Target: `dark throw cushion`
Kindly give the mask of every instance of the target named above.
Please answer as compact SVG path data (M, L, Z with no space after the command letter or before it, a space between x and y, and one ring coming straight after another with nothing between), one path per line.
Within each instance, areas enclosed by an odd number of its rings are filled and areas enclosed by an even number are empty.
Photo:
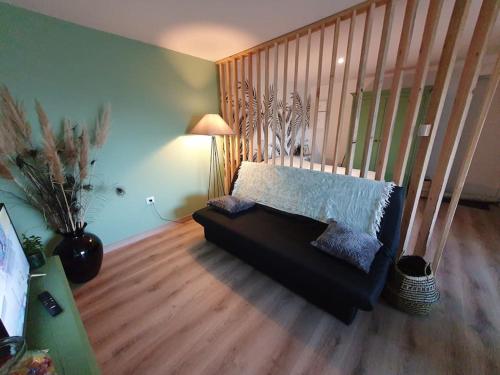
M255 202L247 199L242 198L238 198L230 195L219 197L212 199L207 202L207 205L219 211L230 215L234 215L247 210L255 205Z
M381 248L382 244L378 239L364 232L352 229L343 224L332 221L327 228L316 240L311 242L313 246L329 254L345 261L367 273L369 273L371 265L377 252Z

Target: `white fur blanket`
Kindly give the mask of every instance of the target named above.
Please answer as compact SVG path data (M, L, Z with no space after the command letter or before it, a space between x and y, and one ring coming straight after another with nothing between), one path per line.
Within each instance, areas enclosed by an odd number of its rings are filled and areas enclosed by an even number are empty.
M323 222L332 219L375 236L379 228L382 217L394 184L390 182L376 181L355 177L321 172L291 167L274 166L270 164L247 162L243 162L240 168L237 180L232 194L237 197L247 198L267 206L291 213L309 217Z

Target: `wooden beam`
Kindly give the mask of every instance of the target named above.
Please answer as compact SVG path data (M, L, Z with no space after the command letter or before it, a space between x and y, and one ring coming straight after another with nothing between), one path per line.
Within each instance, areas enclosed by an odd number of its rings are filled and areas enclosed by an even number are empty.
M247 114L246 91L246 67L245 61L247 57L243 56L241 58L241 79L240 83L241 97L241 103L240 110L242 115L241 138L241 144L242 148L241 155L243 161L247 160L247 146L248 142L247 123Z
M333 94L334 80L337 62L337 57L338 43L340 31L340 18L336 18L334 25L334 35L332 49L330 69L329 78L329 84L327 98L327 104L325 118L325 130L321 154L321 171L325 170L326 153L326 149L328 144L329 132L330 124L331 110L333 98Z
M434 258L432 265L434 272L437 272L448 236L456 209L462 193L469 169L480 138L482 130L495 95L500 79L500 55L498 55L497 60L489 81L485 96L481 105L481 110L473 129L464 159L458 173L457 181L455 185L444 221L444 226Z
M270 100L269 95L269 46L265 50L265 76L264 80L265 84L264 91L265 92L264 101L263 106L264 104L264 159L265 163L268 163L268 159L269 157L268 153L269 143L269 105Z
M416 243L415 254L424 256L428 248L445 189L461 135L472 97L472 93L477 80L490 33L497 17L500 3L498 0L483 0L481 8L465 61L464 66L453 105L444 141L441 148L437 167L432 179L430 191L425 205L424 212Z
M356 93L353 105L353 120L350 126L350 134L347 147L347 159L345 171L346 176L352 173L354 158L357 142L357 136L361 111L362 98L364 89L364 84L370 40L373 21L373 15L375 7L373 2L368 9L365 20L364 33L362 43L358 73L357 78Z
M277 134L278 112L278 62L279 58L278 43L275 43L274 48L274 61L273 84L274 93L273 98L273 115L271 120L272 124L272 132L273 136L272 145L272 164L275 165L276 163L276 142Z
M430 2L420 48L416 71L410 95L408 107L405 116L402 135L401 137L398 156L395 164L393 177L396 184L402 186L404 181L406 168L412 142L414 138L414 131L420 108L421 100L424 88L432 51L437 34L437 28L443 3L443 0L434 0Z
M223 117L227 124L228 122L227 108L226 97L226 76L225 72L227 63L220 63L219 66L219 82L221 105L222 118ZM228 194L230 186L230 168L229 141L229 137L225 135L223 140L224 150L224 184L225 194Z
M314 104L313 115L313 128L311 146L311 150L310 169L313 170L314 166L314 158L316 138L318 117L319 105L321 86L322 63L323 57L324 35L325 28L322 24L320 31L319 58L318 56L318 68L316 86L315 100Z
M240 143L241 137L240 130L240 126L239 122L240 118L239 92L238 83L238 59L235 58L234 63L234 80L233 84L235 96L234 107L234 123L235 137L233 137L233 141L235 140L236 145L235 146L235 152L234 156L235 162L235 169L239 168L240 160L240 154L241 156L240 147ZM244 58L242 56L241 60Z
M356 9L352 13L350 20L350 25L348 37L346 57L344 67L342 86L341 93L339 110L336 134L333 153L333 158L332 173L336 173L337 166L339 161L339 154L340 138L344 116L346 109L346 104L349 76L350 64L352 52L352 43L355 26L355 21L357 14Z
M281 128L281 138L280 147L281 165L284 165L285 150L286 136L286 125L287 91L287 81L288 59L288 39L286 39L284 47L284 61L283 84L283 97L282 101L283 105L282 119Z
M232 72L231 74L232 69L231 67L234 61L228 61L226 65L227 68L226 73L226 80L228 100L228 125L234 130L233 103L232 88ZM229 136L229 150L230 158L229 156L230 163L229 161L230 169L230 182L233 177L235 172L234 163L234 136Z
M262 126L261 105L262 101L261 92L261 53L262 52L258 51L256 57L257 69L256 73L257 73L257 120L256 128L257 132L257 162L262 162Z
M366 12L373 1L377 7L384 5L389 0L367 0L351 7L302 27L255 46L235 54L216 61L217 64L224 62L233 58L263 50L277 43L280 44L284 42L285 38L291 40L296 36L301 37L307 35L309 31L314 32L319 30L323 24L327 27L333 24L338 17L342 20L350 19L353 11L355 10L358 15Z
M373 87L373 97L370 106L367 127L367 133L365 139L361 169L360 173L360 177L366 178L368 174L371 158L372 149L377 123L380 104L380 99L383 85L387 54L392 28L393 18L395 5L395 1L389 0L386 5L382 30L379 49L376 69Z
M311 39L311 30L308 31L307 37L306 60L305 78L304 89L303 101L302 106L303 110L302 117L301 139L300 146L300 168L304 167L303 166L303 153L304 149L306 120L308 96L308 87L309 71Z
M300 45L300 38L297 33L295 41L295 52L294 71L293 86L292 109L291 121L292 127L291 137L290 156L290 167L294 166L294 151L297 127L296 120L296 105L297 87L298 65L299 61Z
M500 80L500 54L497 54L497 58L495 66L490 78L486 92L481 105L480 113L474 125L472 134L462 163L459 170L456 184L453 190L451 201L446 212L444 229L443 229L437 250L434 256L433 265L434 272L437 272L443 252L450 230L455 213L469 170L484 124L486 120Z
M401 89L402 87L403 70L407 57L411 41L418 2L415 0L407 0L407 1L401 34L390 93L386 108L383 125L382 135L376 167L375 179L380 180L384 180L389 154L397 111L399 103Z
M410 179L403 215L401 230L401 242L399 254L401 254L408 249L412 231L414 227L419 201L424 183L425 175L440 121L444 104L446 99L457 55L460 45L459 45L469 12L471 0L458 0L455 3L444 44L426 116L424 123L432 125L429 136L420 138L416 156Z
M253 145L254 137L254 131L255 127L254 120L254 107L253 92L254 88L253 83L253 55L251 54L247 57L249 58L248 63L248 73L249 85L248 89L249 111L249 141L248 146L249 144L248 160L253 161L254 143Z

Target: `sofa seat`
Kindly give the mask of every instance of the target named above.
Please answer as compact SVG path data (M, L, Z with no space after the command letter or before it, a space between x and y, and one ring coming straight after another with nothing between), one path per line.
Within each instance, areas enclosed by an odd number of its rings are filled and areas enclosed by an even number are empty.
M399 239L399 224L402 206L403 191L398 187L393 193L381 224L379 238L384 244L377 254L368 274L341 260L322 252L309 243L318 237L326 228L327 224L303 216L290 214L258 204L252 209L233 217L226 215L208 207L199 210L193 214L194 220L204 226L206 239L229 251L320 307L330 312L339 319L348 324L354 319L357 309L372 310L378 299L385 284L389 267L393 261L397 243Z

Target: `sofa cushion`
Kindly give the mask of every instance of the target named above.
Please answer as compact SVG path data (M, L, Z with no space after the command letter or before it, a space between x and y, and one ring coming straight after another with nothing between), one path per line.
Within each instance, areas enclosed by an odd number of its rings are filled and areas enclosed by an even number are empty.
M207 205L217 210L230 215L235 215L243 212L249 209L255 205L255 202L247 199L239 198L229 195L218 197L211 199L207 202Z
M343 224L332 220L324 232L315 240L310 243L320 250L337 258L342 259L368 274L371 265L375 256L382 244L377 238L358 230L353 229Z
M340 298L342 304L351 304L365 310L371 310L376 302L383 288L391 260L386 251L378 251L369 273L367 274L344 261L318 251L310 243L326 229L327 224L308 218L283 212L257 204L254 209L235 218L231 218L209 207L197 211L193 216L196 221L205 226L205 230L223 236L225 232L234 239L233 243L242 245L226 249L243 257L247 262L251 257L253 266L265 270L272 266L274 271L268 275L279 280L290 279L294 284L303 284L303 289L307 289L321 298Z

